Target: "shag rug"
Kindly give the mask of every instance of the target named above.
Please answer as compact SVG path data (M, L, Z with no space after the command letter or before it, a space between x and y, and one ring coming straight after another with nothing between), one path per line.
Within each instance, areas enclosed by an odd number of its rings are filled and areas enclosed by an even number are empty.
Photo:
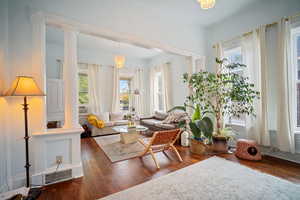
M128 144L122 144L120 141L120 135L110 135L108 136L94 137L94 139L110 160L111 162L115 162L129 159L134 158L141 154L144 150L145 149L142 144L138 143L139 142Z
M103 198L100 200L185 200L266 200L300 200L300 185L295 184L270 175L265 174L233 162L217 157L213 157L174 172L158 178L133 187L128 189Z

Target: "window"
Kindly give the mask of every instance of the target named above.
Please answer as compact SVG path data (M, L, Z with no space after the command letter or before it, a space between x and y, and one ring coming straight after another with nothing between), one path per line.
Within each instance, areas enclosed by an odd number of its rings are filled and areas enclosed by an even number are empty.
M87 73L81 72L79 74L79 113L88 113L89 98L88 87L88 77Z
M296 99L295 111L296 119L296 129L300 130L300 27L299 27L292 30L292 60L293 58L292 65L294 66L295 78L295 89L296 89L294 97L295 95Z
M154 106L155 110L159 111L163 111L164 110L164 106L162 90L162 77L161 72L157 72L155 76L154 83Z
M242 49L241 46L239 46L237 47L225 50L224 53L224 57L227 58L230 63L243 63ZM240 115L242 116L238 117L233 116L228 119L229 124L232 124L245 125L245 119L246 121L245 115ZM244 75L244 72L245 68L241 67L234 69L231 72L238 74L242 76Z
M129 111L130 103L130 99L131 83L131 79L129 79L121 78L119 83L120 87L120 110L123 111Z

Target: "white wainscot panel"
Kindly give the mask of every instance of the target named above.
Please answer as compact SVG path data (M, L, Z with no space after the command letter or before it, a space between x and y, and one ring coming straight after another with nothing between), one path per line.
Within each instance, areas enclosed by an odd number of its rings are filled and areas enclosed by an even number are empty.
M83 173L81 159L81 150L80 135L83 131L83 128L77 128L75 129L52 129L45 132L33 133L33 147L34 151L32 183L38 185L45 185L45 176L54 172L59 172L72 169L72 176L67 179L74 178L83 176ZM57 169L56 159L58 155L62 157L62 165L61 163ZM64 181L63 179L58 181Z

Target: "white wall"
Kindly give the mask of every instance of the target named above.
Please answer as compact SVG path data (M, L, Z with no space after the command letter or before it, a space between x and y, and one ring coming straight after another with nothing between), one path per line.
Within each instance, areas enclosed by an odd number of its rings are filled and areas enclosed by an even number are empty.
M8 190L8 184L7 179L9 174L8 165L7 153L8 143L7 137L8 131L7 133L6 115L4 114L8 108L8 104L5 98L0 97L0 128L1 126L0 135L0 193ZM0 28L1 26L0 33L0 95L1 95L5 87L6 82L5 81L8 74L7 64L8 60L8 5L7 7L8 1L6 0L0 2Z
M148 68L149 68L162 64L167 63L171 63L171 70L172 100L173 106L176 106L183 105L185 98L188 94L188 90L187 86L183 81L182 75L187 72L188 72L188 64L185 56L167 54L163 54L161 55L156 56L153 58L148 60ZM149 99L150 99L148 96L147 101L148 99L147 105L150 105Z
M250 5L236 14L216 24L213 24L208 27L206 32L207 46L206 52L207 58L207 67L210 71L214 63L214 59L215 55L212 46L218 42L222 41L226 41L231 39L244 33L250 31L255 28L259 27L259 25L271 23L280 19L281 17L294 15L300 12L300 0L264 0L262 1L256 1L254 4Z

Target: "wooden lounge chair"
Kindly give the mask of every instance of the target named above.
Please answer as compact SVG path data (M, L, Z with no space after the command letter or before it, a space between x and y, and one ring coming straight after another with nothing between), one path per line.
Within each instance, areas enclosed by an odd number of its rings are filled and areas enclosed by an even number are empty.
M162 151L170 149L174 152L180 161L181 163L182 161L182 159L180 155L174 145L174 144L179 136L181 131L180 129L173 129L175 130L159 131L155 132L149 142L150 143L145 143L145 141L141 139L138 140L145 148L144 152L139 156L142 157L148 153L149 152L153 159L155 163L157 168L159 169L160 167L156 158L154 154L154 152Z

